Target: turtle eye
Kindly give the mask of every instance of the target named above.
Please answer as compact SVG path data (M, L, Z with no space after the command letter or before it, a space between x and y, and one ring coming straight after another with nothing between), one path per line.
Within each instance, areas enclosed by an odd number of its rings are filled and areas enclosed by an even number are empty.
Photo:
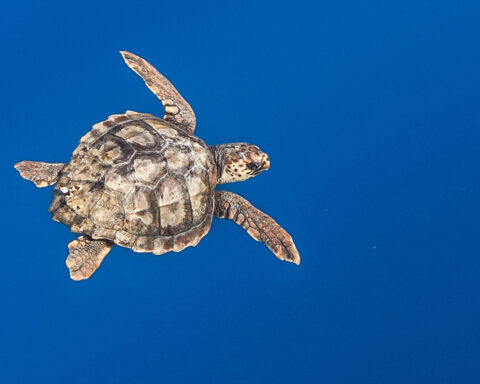
M259 168L259 164L253 161L250 162L246 164L248 165L246 165L248 169L252 170L252 171L257 169Z

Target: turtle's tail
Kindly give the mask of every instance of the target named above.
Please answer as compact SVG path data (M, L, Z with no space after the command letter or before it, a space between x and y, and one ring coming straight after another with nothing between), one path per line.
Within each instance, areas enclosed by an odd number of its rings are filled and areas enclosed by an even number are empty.
M23 161L15 164L14 166L23 178L31 181L38 187L45 187L56 183L57 180L61 171L67 164L61 163L51 163L28 161Z

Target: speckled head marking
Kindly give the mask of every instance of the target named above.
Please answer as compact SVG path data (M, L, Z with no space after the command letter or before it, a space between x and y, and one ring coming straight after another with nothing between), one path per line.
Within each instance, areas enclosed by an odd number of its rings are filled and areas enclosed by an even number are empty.
M213 153L216 161L218 178L216 184L221 184L233 182L243 181L258 175L263 171L269 169L270 163L268 155L260 150L257 146L247 143L231 143L212 146L209 148Z

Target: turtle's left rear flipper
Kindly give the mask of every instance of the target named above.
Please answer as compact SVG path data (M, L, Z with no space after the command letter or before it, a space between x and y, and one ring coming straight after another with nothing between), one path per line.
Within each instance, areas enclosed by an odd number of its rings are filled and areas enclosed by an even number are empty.
M45 187L56 183L60 172L66 165L62 163L51 163L28 161L23 161L14 165L14 166L23 178L31 181L38 187Z

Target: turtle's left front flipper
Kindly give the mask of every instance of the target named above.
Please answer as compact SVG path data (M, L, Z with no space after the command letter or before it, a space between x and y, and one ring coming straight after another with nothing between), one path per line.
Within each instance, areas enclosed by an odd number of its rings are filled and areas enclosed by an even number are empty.
M70 271L70 277L74 280L80 280L87 279L97 270L104 258L110 251L115 243L107 240L94 240L87 236L80 236L78 239L73 241L68 244L69 254L66 260L66 264Z
M262 242L274 253L277 258L300 265L300 256L296 248L292 238L286 231L269 216L256 208L246 200L240 196L228 191L216 191L215 215L220 218L226 218L232 220L246 230L251 237L258 241Z
M174 123L183 127L188 134L193 134L196 124L196 118L192 108L170 82L148 62L140 57L126 51L120 51L125 63L143 79L148 87L161 101L165 109L164 120Z
M50 185L55 184L61 171L66 165L62 163L50 163L30 161L23 161L15 164L14 166L23 178L31 181L38 187L45 187Z

